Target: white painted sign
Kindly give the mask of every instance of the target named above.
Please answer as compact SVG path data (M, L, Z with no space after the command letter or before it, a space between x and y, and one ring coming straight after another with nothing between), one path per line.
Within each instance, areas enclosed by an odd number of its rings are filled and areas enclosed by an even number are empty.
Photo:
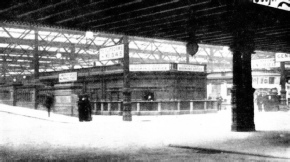
M251 63L252 69L266 69L280 67L280 64L275 62L274 59L275 58L270 58L268 59L262 59L252 60Z
M55 96L55 102L58 103L71 103L72 101L71 96Z
M288 0L253 0L253 3L261 5L265 5L266 6L275 8L284 10L289 11L290 11L290 1Z
M102 61L106 60L119 59L124 57L124 44L120 44L122 45L110 46L112 47L101 48L99 54L99 60Z
M178 64L177 66L177 70L179 71L183 71L198 72L204 72L205 70L204 66L202 65L198 65L184 64Z
M59 82L66 82L77 81L77 72L71 72L69 73L60 73L59 76Z
M284 53L277 53L276 52L275 57L276 62L281 62L290 61L290 54Z
M171 68L171 64L132 64L129 66L129 70L132 71L169 71Z

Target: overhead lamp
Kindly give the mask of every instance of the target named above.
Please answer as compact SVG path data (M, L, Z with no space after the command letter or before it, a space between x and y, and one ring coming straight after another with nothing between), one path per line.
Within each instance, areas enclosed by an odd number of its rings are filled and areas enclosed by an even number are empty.
M197 43L195 42L197 41L189 41L186 45L186 50L187 54L192 55L190 56L194 56L197 52L199 47Z

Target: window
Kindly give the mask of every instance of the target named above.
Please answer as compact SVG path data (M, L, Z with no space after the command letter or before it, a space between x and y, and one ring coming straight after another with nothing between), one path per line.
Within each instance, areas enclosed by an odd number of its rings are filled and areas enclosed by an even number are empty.
M269 79L270 78L266 77L264 79L264 84L268 84L269 83Z
M275 80L275 77L269 77L269 84L274 84Z

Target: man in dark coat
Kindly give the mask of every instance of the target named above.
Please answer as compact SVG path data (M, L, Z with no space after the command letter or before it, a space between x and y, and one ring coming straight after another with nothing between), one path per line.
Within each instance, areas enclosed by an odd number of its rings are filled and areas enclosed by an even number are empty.
M85 114L85 121L91 121L92 120L92 116L90 115L92 115L92 111L91 104L89 100L88 96L85 96L84 100Z
M84 105L83 96L79 96L78 105L78 109L79 121L81 121L81 123L84 119Z
M262 107L264 98L263 98L262 94L260 94L257 96L257 100L258 110L260 113L262 111Z
M223 99L221 95L219 94L217 98L216 97L217 103L217 107L219 112L221 109L221 105L223 101Z
M54 100L53 96L51 94L47 94L49 95L46 95L45 99L45 103L44 104L47 109L48 113L48 117L50 117L51 108L53 104Z

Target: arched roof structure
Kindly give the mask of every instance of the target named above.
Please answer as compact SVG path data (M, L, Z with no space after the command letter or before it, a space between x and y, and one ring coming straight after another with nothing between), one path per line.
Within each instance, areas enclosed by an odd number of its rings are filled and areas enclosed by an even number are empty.
M235 5L249 3L247 10L249 22L254 22L252 26L256 32L255 37L255 50L261 51L271 51L265 55L272 55L276 52L290 52L289 26L290 16L288 11L273 8L264 5L255 4L248 0L233 1L225 0L206 0L202 1L192 0L160 0L156 1L150 0L126 0L122 1L112 0L51 0L47 1L43 0L28 1L12 0L9 1L3 0L0 6L0 20L1 28L0 30L2 73L8 76L12 74L27 75L33 73L33 48L35 45L34 36L36 29L38 32L38 43L40 55L39 64L39 68L40 72L55 70L69 69L70 64L75 63L74 68L81 68L90 67L97 63L102 64L109 64L107 63L98 62L97 55L92 55L103 45L109 46L113 44L124 34L133 37L140 37L170 40L174 42L182 42L171 46L174 52L170 53L162 51L158 41L152 42L149 38L145 44L141 45L135 42L143 42L137 39L133 44L137 58L136 62L144 61L140 55L140 52L144 54L147 51L146 61L156 61L156 57L152 53L157 52L159 58L165 54L163 61L184 60L184 49L177 49L178 44L183 45L194 37L195 41L200 44L207 44L195 56L190 58L193 63L207 63L209 72L214 70L225 71L230 70L232 57L227 52L223 54L218 46L230 46L233 38L232 33L232 16L235 12ZM86 31L93 31L97 39L91 40L86 38ZM211 45L217 45L213 51L206 48ZM56 53L62 53L62 59L56 58ZM253 57L257 58L261 57L260 52ZM147 54L151 52L151 57Z
M256 31L255 42L256 42L255 49L258 50L269 51L290 52L289 39L289 30L290 15L287 11L271 7L265 6L266 5L278 3L275 1L269 0L261 1L264 5L254 4L260 0L253 1L249 0L204 0L200 1L196 0L124 0L121 1L117 0L29 0L25 1L17 0L2 0L0 6L0 21L11 21L19 23L27 23L52 27L56 27L86 31L103 31L108 33L123 34L131 36L135 36L166 39L185 42L189 40L193 31L198 43L220 45L229 45L232 40L231 30L232 26L231 20L232 16L235 11L234 7L238 4L249 3L246 9L249 21L253 18L254 22L253 27Z

